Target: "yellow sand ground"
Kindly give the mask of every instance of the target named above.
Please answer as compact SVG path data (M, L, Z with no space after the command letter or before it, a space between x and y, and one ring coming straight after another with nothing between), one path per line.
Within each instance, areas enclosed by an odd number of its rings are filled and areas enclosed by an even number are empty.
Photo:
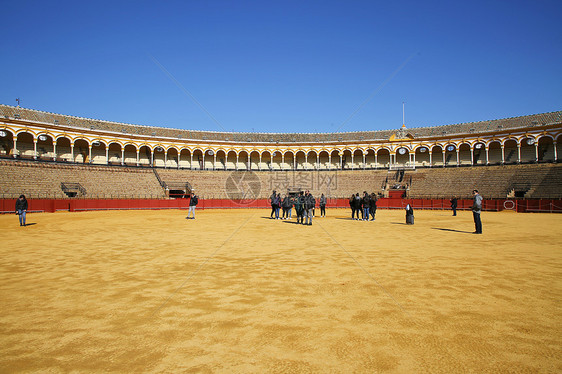
M463 211L453 218L448 211L416 211L416 225L405 226L403 211L379 210L376 222L350 221L347 210L328 210L329 218L316 218L312 227L270 220L268 210L198 210L196 220L185 220L186 210L28 214L29 227L19 228L16 215L0 215L0 372L146 372L365 373L562 372L562 248L560 244L562 214L483 213L484 235L473 235L472 213Z

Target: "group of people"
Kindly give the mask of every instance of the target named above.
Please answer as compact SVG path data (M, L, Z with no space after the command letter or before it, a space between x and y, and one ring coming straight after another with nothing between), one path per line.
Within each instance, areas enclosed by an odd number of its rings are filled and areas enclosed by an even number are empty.
M349 204L352 212L352 220L374 221L377 208L377 195L374 193L368 194L365 190L362 197L357 193L354 195L352 194L349 200Z
M281 194L274 190L270 197L271 209L270 219L281 219L283 220L292 219L292 209L294 206L297 217L297 223L307 225L312 225L312 218L314 217L316 204L316 200L309 190L301 191L295 196L285 195L281 198ZM326 210L327 198L322 194L319 200L319 204L322 218L326 216ZM282 215L280 218L280 211L282 208Z
M294 207L296 212L298 224L308 225L312 225L312 220L315 212L316 200L309 190L301 191L298 195L294 196L286 195L282 198L280 193L278 193L274 190L270 198L272 209L270 219L292 219L292 208ZM368 194L365 190L362 197L357 193L351 196L349 200L353 220L374 221L377 208L377 195L374 193ZM473 189L473 204L471 208L475 225L475 229L474 234L482 234L482 224L480 214L481 214L483 197L479 195L478 190ZM20 226L26 226L26 215L28 208L28 203L23 193L16 201L15 210L19 217ZM198 198L192 190L187 219L195 219L195 209L198 203ZM409 203L406 207L406 224L414 224L413 208ZM323 193L319 200L319 204L321 212L321 217L326 217L326 208L327 200ZM450 201L454 217L455 216L458 204L457 200L454 196ZM280 209L282 209L282 217L280 217Z

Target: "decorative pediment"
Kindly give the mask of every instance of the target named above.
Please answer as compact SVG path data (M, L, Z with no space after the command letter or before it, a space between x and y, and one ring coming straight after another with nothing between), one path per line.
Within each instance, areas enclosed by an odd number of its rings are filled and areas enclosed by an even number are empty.
M407 132L407 129L405 125L402 125L402 126L397 132L392 134L389 138L389 141L397 141L410 140L414 139L414 137L411 133Z
M399 141L410 140L414 139L414 137L411 133L401 134L398 132L399 133L394 133L389 137L389 141Z

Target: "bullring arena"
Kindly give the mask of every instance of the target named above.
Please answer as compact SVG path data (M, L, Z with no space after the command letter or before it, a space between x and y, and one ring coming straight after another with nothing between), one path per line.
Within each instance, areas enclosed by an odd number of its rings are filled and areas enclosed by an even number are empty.
M562 112L453 125L366 132L319 134L224 133L178 130L101 121L1 105L0 112L1 233L0 283L0 371L5 372L369 372L409 373L498 372L561 372L562 318L560 314L562 258L559 241L562 218L560 150ZM301 226L293 220L271 220L268 197L273 189L284 193L309 189L317 199L322 192L328 197L327 218L314 217L313 226ZM352 193L365 191L379 194L376 222L352 221L347 201ZM483 235L473 235L470 193L476 187L484 197ZM29 199L28 227L19 227L13 211L16 197L23 193ZM184 219L192 191L201 197L193 220ZM415 206L415 225L404 225L404 205ZM459 216L451 217L449 198L459 198Z

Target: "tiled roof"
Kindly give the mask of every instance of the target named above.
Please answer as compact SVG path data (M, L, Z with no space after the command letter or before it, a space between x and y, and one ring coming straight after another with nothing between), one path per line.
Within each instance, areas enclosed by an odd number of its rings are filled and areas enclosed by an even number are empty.
M150 126L136 125L71 116L0 104L0 118L7 118L46 123L91 130L101 130L133 135L143 135L158 138L162 137L189 140L227 141L238 143L311 143L334 142L360 142L378 140L387 140L398 130L389 130L325 133L265 133L243 132L220 132L187 130ZM480 133L533 126L554 123L562 123L562 111L493 120L428 127L418 127L408 128L407 132L418 138L437 136Z

